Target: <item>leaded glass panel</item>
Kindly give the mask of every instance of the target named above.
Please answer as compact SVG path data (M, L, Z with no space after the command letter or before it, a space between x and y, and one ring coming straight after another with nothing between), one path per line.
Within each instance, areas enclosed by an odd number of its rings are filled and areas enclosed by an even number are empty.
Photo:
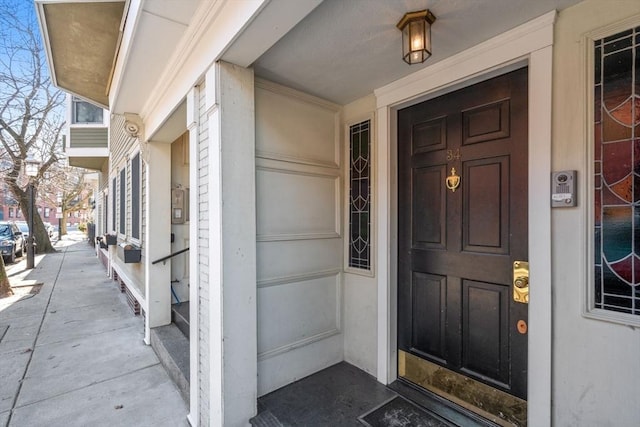
M596 308L631 314L640 315L640 84L640 27L597 40L594 44L594 212L594 299Z
M350 127L350 160L349 225L349 267L369 270L371 266L370 258L371 254L370 227L371 190L370 179L371 161L370 154L370 119Z

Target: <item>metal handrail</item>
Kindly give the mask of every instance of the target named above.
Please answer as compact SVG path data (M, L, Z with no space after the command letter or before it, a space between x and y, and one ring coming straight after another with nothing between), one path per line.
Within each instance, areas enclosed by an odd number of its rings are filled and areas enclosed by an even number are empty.
M164 257L156 260L152 262L152 265L161 262L166 261L166 260L171 258L184 252L189 251L189 247L186 248L181 250Z

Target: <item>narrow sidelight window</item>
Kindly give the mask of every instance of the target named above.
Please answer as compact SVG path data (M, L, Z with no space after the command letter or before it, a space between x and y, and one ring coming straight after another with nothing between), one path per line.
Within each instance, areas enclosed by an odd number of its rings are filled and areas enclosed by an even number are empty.
M594 302L595 308L636 315L640 315L640 99L640 27L595 41L594 50L594 192Z
M131 187L132 221L131 225L132 227L131 234L132 238L140 239L140 198L141 176L140 154L138 153L131 159Z
M370 231L371 227L370 214L371 205L370 164L370 119L366 121L350 126L349 132L350 146L350 158L349 219L349 267L370 270L371 266L370 257L371 248Z

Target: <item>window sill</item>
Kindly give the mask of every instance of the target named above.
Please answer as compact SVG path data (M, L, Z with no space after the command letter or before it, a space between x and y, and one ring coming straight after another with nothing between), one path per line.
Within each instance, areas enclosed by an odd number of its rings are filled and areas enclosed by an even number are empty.
M631 327L633 328L640 327L640 316L636 315L622 313L603 309L594 308L589 310L584 310L582 314L585 318L613 323Z

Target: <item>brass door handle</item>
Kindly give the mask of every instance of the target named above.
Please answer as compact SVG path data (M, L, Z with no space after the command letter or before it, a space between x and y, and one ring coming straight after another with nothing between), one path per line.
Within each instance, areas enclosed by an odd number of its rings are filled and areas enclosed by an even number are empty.
M526 304L529 304L529 263L525 261L515 261L513 264L513 297L514 301Z
M516 278L514 282L514 286L521 289L523 288L527 288L528 286L528 277L524 276L523 276Z

